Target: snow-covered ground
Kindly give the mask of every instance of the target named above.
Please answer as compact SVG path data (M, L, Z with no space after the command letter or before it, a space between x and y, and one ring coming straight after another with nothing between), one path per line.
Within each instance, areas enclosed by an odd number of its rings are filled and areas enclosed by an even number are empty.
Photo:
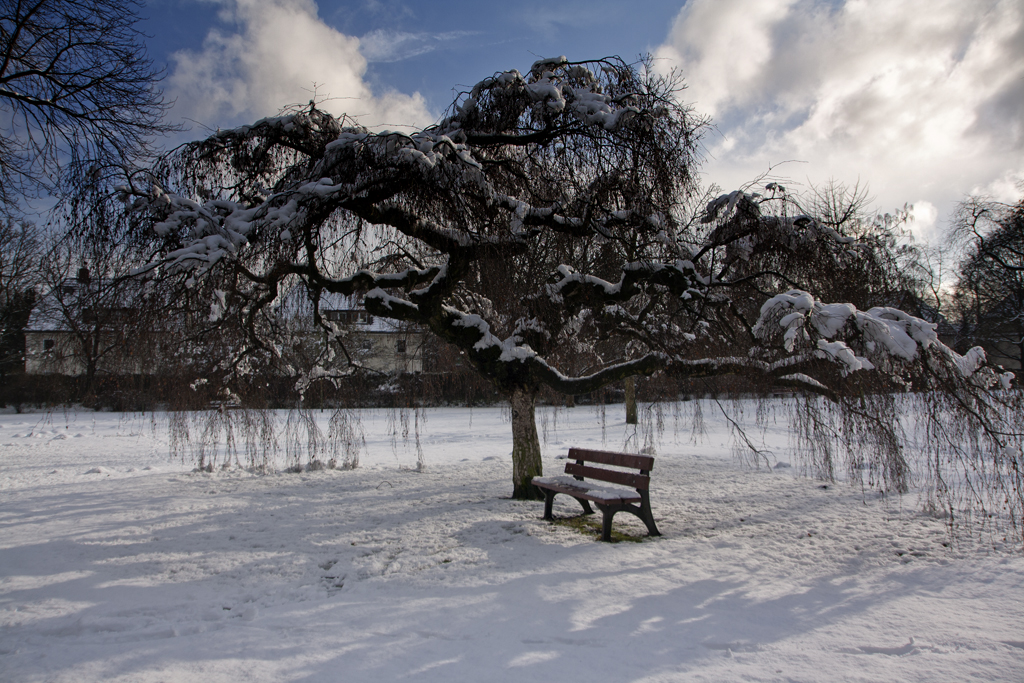
M572 528L541 521L542 503L510 501L510 428L500 409L430 409L419 426L424 472L416 471L415 423L407 443L385 411L362 414L367 446L357 470L256 475L237 468L207 474L170 459L162 417L82 412L0 416L0 681L184 681L260 681L1024 681L1024 558L979 537L951 548L941 520L922 514L917 494L888 499L845 485L823 487L820 481L795 476L797 467L751 468L736 460L724 421L708 405L706 438L692 442L688 422L666 416L652 479L652 502L662 538L604 545ZM618 450L632 437L619 406L609 406L603 419L593 407L541 411L546 473L558 472L570 444ZM641 537L640 521L620 514L615 527ZM770 447L786 443L782 422L763 435ZM578 506L569 499L556 504L556 514L574 515Z

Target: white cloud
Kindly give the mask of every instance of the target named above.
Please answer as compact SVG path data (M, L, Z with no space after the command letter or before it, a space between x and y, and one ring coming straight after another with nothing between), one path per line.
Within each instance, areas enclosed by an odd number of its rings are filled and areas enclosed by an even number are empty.
M971 194L990 198L1003 203L1012 203L1020 199L1024 192L1024 169L1008 171L1002 176L993 180L984 186L977 186L971 190Z
M222 0L224 20L237 25L239 31L230 33L215 29L209 32L200 51L179 51L173 55L174 67L168 81L169 93L176 101L173 113L212 127L231 125L275 114L287 105L307 102L315 96L326 101L320 106L337 115L345 112L370 128L392 128L404 125L420 127L434 120L420 94L407 95L392 91L375 93L365 80L367 61L361 52L359 39L339 32L319 19L317 5L311 0Z
M476 32L456 31L440 33L416 33L378 29L360 37L360 51L369 62L391 62L400 61L431 52L439 48L442 44L469 36Z
M828 179L868 183L879 207L890 209L917 198L936 209L936 224L965 194L1024 171L1024 8L1018 0L844 0L691 0L678 14L666 43L655 52L663 67L678 66L689 86L686 96L701 111L711 113L722 135L709 137L708 179L728 188L745 184L772 166L791 159L809 163L784 165L775 172L798 181L822 182Z
M908 227L920 241L934 244L942 241L941 230L938 222L939 213L937 207L927 200L922 199L913 203L909 213Z

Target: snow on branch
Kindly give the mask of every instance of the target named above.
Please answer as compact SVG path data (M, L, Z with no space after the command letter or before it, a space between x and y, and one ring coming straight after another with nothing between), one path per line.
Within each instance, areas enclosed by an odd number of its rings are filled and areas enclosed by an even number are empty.
M578 308L585 301L599 302L626 301L637 295L644 286L661 285L684 300L704 296L708 280L697 272L693 263L687 260L679 260L673 263L647 262L637 262L625 264L619 282L612 283L595 276L575 272L571 267L562 264L558 268L559 280L546 286L543 293L552 303L567 304L570 309ZM569 305L570 300L576 305Z
M863 312L849 303L825 304L806 291L792 290L770 298L762 305L759 317L752 330L756 338L768 343L779 341L785 350L792 353L796 348L812 341L818 357L838 363L845 373L876 369L877 362L894 360L909 363L918 359L922 352L935 349L962 378L970 378L985 370L977 379L991 387L997 380L1007 386L1012 377L997 376L985 366L986 358L983 348L975 347L962 356L940 342L936 325L891 307L875 307ZM864 354L858 356L854 346Z
M668 106L643 106L651 103L639 82L637 70L617 59L606 59L593 62L570 62L564 56L539 60L533 64L527 77L516 70L502 72L480 81L453 106L450 116L437 126L442 131L462 131L471 143L482 145L507 144L529 144L549 139L560 131L598 129L608 132L620 131L629 119L635 116L668 116Z
M801 211L790 216L786 211L793 201L785 194L775 195L766 198L759 194L738 190L720 195L707 204L701 218L701 224L717 224L701 254L720 246L727 246L726 262L749 261L756 250L764 246L775 245L794 251L822 238L849 250L856 245L857 239L842 234L834 228ZM760 207L767 202L780 203L782 211L777 215L765 214Z

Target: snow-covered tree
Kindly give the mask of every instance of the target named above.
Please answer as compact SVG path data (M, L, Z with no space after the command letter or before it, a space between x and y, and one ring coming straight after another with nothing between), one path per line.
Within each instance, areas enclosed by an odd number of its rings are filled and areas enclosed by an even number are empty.
M496 74L461 94L438 124L412 132L372 132L311 105L214 136L181 149L145 183L123 189L135 208L153 217L149 235L159 241L161 257L152 267L196 282L214 277L220 284L221 304L245 322L251 341L238 356L276 353L267 322L284 289L301 281L315 304L324 292L361 293L371 314L420 324L462 351L470 364L508 395L512 413L514 496L533 496L530 480L542 470L533 406L541 386L574 396L632 376L666 372L682 379L741 374L752 388L796 387L807 395L826 397L842 416L840 432L825 434L822 421L811 419L803 433L823 457L823 473L832 474L833 443L844 445L850 457L875 463L883 486L903 491L909 482L891 391L944 387L992 440L1008 431L986 404L988 389L1010 381L989 371L979 349L962 358L939 342L933 325L886 306L892 262L873 224L811 216L775 182L760 191L703 196L695 178L705 121L680 104L681 82L657 75L647 63L629 64L615 58L573 63L562 57L537 61L525 75L513 70ZM822 417L818 399L806 400L807 415ZM343 336L335 334L339 353L345 353Z

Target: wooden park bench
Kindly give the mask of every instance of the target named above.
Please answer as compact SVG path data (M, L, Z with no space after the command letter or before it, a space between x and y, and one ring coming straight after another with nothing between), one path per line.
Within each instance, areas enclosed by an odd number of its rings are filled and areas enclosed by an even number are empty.
M552 509L554 496L559 493L567 494L581 503L585 514L593 514L590 502L594 502L603 514L602 540L607 542L611 540L612 519L617 512L628 512L637 516L646 524L650 536L660 536L651 511L648 489L654 457L648 456L570 448L564 474L571 476L533 477L532 484L545 492L544 520L552 520ZM608 465L639 472L607 469L592 464ZM594 481L615 484L622 486L610 486Z

